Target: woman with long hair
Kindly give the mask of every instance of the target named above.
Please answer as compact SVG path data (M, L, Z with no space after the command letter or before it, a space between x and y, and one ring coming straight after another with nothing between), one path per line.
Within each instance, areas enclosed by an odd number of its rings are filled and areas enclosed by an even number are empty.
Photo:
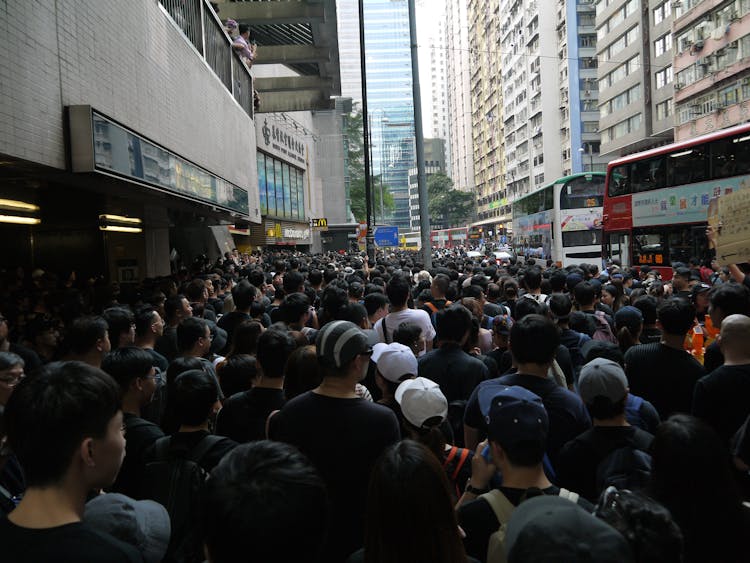
M603 286L601 296L601 302L611 308L613 312L616 312L627 304L627 299L624 294L621 284L619 285L613 283L609 283Z
M682 531L685 542L685 563L740 563L748 560L747 533L750 528L750 510L744 505L732 471L730 454L726 445L712 428L695 417L677 413L657 428L651 449L652 459L652 471L649 494L669 510Z
M618 340L619 346L623 354L630 348L640 344L640 337L643 327L643 316L641 311L637 308L633 306L626 306L619 309L614 315L615 329L615 334Z
M364 548L349 557L349 563L465 563L471 561L466 555L449 491L448 480L438 460L424 445L411 440L405 440L388 448L379 459L371 474L368 492L366 515L366 527Z

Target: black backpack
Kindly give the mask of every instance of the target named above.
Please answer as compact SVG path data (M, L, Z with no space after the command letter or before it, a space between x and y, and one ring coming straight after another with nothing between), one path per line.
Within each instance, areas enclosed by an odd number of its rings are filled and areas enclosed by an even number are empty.
M648 445L645 440L640 440L636 437L628 444L615 449L611 452L597 465L596 478L597 493L600 493L608 487L613 486L618 489L641 490L647 485L650 479L652 463L652 459L648 451Z
M159 438L154 445L153 456L146 464L142 475L141 498L151 499L163 505L169 513L171 524L171 534L170 541L164 561L186 563L199 562L204 560L201 544L201 535L198 531L200 494L209 473L200 465L200 461L220 442L228 439L220 436L207 435L191 449L172 447L171 436Z

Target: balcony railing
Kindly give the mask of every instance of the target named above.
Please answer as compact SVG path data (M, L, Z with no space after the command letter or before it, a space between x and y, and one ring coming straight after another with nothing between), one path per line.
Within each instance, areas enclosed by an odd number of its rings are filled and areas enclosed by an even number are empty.
M252 119L254 115L252 77L246 65L234 51L232 47L232 41L226 33L221 22L218 18L207 0L157 0L212 70L229 92Z

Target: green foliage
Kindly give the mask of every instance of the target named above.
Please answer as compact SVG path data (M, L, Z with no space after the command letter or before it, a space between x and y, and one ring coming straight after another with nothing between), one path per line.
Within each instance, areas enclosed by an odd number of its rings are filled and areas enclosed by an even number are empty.
M427 180L428 196L428 208L433 225L448 228L459 226L465 226L470 220L474 211L474 197L471 193L453 189L453 181L446 174L432 174Z
M364 176L356 180L352 180L350 187L351 210L356 220L362 223L366 222L366 210L365 187ZM374 215L378 222L384 222L384 219L380 217L380 176L373 177L372 185L373 195L373 209ZM394 201L388 186L383 184L383 206L386 214L394 209Z

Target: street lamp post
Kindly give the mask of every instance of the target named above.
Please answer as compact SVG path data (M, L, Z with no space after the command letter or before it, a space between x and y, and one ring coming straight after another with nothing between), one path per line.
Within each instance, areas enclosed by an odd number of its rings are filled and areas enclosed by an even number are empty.
M367 255L370 263L375 264L375 254L374 233L372 199L372 184L370 174L370 154L368 150L364 150L364 171L366 210L367 222L366 245ZM364 0L358 0L359 19L360 57L360 68L362 88L362 97L363 131L364 142L367 142L369 135L369 120L363 118L368 116L367 101L366 63L365 40L364 11Z

